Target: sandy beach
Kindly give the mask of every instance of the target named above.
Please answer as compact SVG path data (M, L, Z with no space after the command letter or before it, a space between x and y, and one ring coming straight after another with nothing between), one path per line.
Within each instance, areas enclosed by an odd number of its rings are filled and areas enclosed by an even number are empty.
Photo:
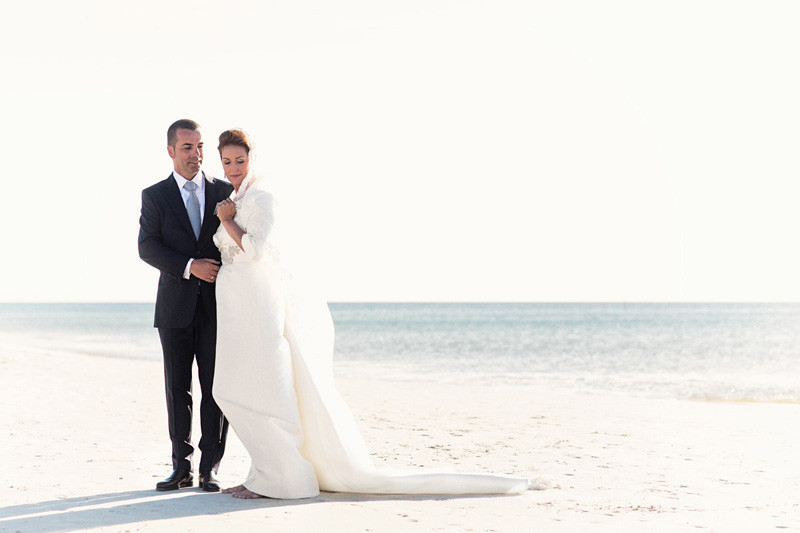
M288 501L266 499L243 501L193 488L170 493L156 493L154 485L171 471L160 362L89 356L0 352L1 427L0 448L5 459L0 476L0 531L324 531L328 532L445 531L507 532L532 531L732 531L800 530L800 405L792 404L644 399L619 395L587 395L529 388L487 387L339 378L339 389L354 411L377 463L395 467L423 467L545 476L559 487L515 496L469 497L419 496L382 496L324 493L315 499ZM233 432L219 475L225 486L240 483L248 467L247 454Z

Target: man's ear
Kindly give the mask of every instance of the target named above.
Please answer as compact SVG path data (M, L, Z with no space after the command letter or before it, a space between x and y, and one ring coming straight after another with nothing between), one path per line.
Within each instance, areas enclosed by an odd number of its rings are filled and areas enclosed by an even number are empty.
M167 146L169 156L174 159L175 155L174 151L174 147L170 145Z

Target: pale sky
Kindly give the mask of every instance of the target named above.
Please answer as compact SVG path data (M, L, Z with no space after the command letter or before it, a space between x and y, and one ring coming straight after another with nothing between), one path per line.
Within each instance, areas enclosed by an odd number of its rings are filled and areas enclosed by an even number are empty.
M177 118L191 118L203 125L206 173L222 176L215 139L227 127L241 127L251 134L257 153L256 170L278 199L285 244L296 268L332 301L799 301L800 281L798 149L800 145L800 3L794 1L592 1L543 2L506 0L169 2L45 1L6 6L0 24L0 142L6 199L2 212L4 261L0 301L153 301L158 273L139 259L136 247L141 189L165 178L173 169L166 150L165 128Z

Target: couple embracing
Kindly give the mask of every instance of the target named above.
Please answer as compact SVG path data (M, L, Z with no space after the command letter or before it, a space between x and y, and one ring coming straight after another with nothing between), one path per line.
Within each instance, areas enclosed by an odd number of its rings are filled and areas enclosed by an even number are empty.
M242 484L223 491L238 498L308 498L325 491L384 494L509 494L546 486L518 476L378 469L374 466L350 410L336 390L332 370L333 324L325 301L307 296L284 268L274 242L275 202L250 167L251 144L242 130L227 130L219 136L218 150L227 182L206 177L202 170L203 143L199 125L192 120L179 120L168 128L168 151L175 169L169 177L143 191L139 238L139 257L160 271L154 321L162 344L169 431L172 447L173 474L157 484L157 490L173 490L194 485L191 436L192 414L192 364L196 360L201 391L199 484L205 492L221 490L216 475L224 450L229 421L251 457L250 471Z

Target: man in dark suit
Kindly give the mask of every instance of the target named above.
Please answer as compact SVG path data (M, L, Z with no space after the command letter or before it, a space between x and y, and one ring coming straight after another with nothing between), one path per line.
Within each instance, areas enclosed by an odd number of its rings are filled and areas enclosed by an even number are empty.
M203 142L197 122L183 119L172 124L168 130L168 152L174 163L174 172L166 179L143 190L138 248L141 259L160 270L154 324L158 328L163 354L169 433L172 444L173 473L155 487L159 492L193 486L191 430L193 405L191 391L193 362L196 358L202 398L200 404L201 437L200 442L199 484L204 490L213 492L221 489L215 477L224 450L228 424L212 396L216 338L216 317L215 282L221 256L211 239L220 223L214 212L215 204L229 196L233 188L230 183L207 178L200 169L203 155Z

